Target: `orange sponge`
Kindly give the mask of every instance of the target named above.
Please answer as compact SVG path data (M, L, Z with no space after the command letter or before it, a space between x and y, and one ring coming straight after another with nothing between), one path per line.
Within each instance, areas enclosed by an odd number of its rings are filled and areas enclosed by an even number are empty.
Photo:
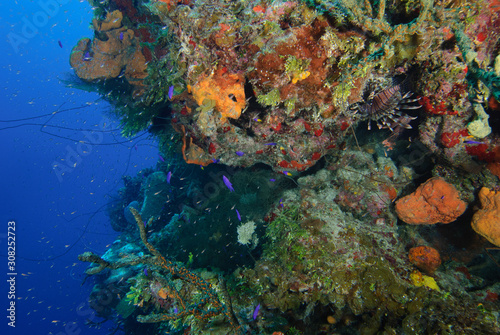
M235 119L239 118L242 111L246 107L246 102L244 90L244 78L242 75L216 72L214 75L206 76L201 79L192 89L195 100L201 106L205 99L215 100L215 107L217 111L221 113L221 124L226 122L227 118L231 118Z
M441 259L438 251L432 247L424 246L419 246L410 249L408 257L411 263L421 270L431 274L441 265Z
M424 224L447 223L455 221L459 216L463 214L467 206L467 204L459 198L458 192L453 185L449 184L443 179L439 177L435 177L428 180L417 188L415 192L400 199L396 203L395 209L397 214L400 219L409 224Z
M475 213L472 219L472 228L479 234L484 237L493 244L500 247L500 192L484 187L479 191L479 198L481 202L482 208Z

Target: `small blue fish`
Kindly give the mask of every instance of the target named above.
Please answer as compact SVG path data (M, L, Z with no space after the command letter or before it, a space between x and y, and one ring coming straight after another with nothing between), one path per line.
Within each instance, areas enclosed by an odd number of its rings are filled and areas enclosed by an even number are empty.
M279 202L280 207L283 208L283 199L281 198Z
M467 140L463 142L466 144L484 144L484 142L480 142L471 140Z
M119 37L121 42L122 40L123 42L124 33L122 32L121 31Z
M163 162L165 162L165 159L161 156L163 155L159 155L159 159Z
M287 176L292 176L292 174L290 172L286 171L282 171L283 174Z
M144 271L145 276L148 276L148 272L146 267L145 266Z
M86 52L83 57L82 60L85 61L91 61L93 59L89 52Z
M275 182L277 180L272 178L268 180L271 182Z
M241 217L239 212L236 208L235 210L237 215L238 220L241 222Z
M62 42L59 40L58 41L58 45L61 47L59 48L63 48Z
M175 306L173 311L175 315L176 314L178 313L178 308L176 307Z
M168 96L170 100L172 100L174 91L174 87L173 85L169 87Z
M256 320L257 317L260 309L260 305L261 307L260 302L255 308L253 314L253 320Z
M173 172L169 171L166 178L168 184L170 184L171 179L172 175L172 173Z
M220 162L220 159L216 159L212 158L213 163L216 164Z
M235 152L238 156L242 157L241 156L245 155L245 153L241 151L237 151Z
M226 186L230 191L230 192L234 192L234 189L231 183L228 178L224 175L223 176L223 181Z
M271 143L267 143L263 145L270 145L268 146L272 145L276 145L278 143L272 142Z

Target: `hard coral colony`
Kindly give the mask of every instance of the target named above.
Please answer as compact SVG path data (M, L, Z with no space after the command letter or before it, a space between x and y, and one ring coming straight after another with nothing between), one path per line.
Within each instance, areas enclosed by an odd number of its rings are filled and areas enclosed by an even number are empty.
M108 211L113 228L122 234L102 257L87 251L79 260L95 263L85 273L97 275L90 303L100 317L117 323L128 334L204 334L213 333L278 334L390 333L405 334L496 334L500 332L498 294L500 230L499 216L500 138L500 13L496 1L276 0L181 0L89 0L96 13L92 22L95 37L80 39L71 53L70 63L85 89L94 89L112 104L127 136L146 130L157 138L161 157L155 167L123 180L125 185ZM104 303L102 291L122 292Z

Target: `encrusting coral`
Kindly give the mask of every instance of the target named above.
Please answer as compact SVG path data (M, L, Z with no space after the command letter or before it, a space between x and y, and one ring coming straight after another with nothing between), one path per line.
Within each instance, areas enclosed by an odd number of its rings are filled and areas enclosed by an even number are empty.
M483 187L479 193L479 199L480 199L482 208L475 213L472 219L472 228L479 234L498 247L500 247L500 192L496 190Z
M418 225L423 224L449 223L454 221L466 211L467 204L461 200L455 187L439 177L433 177L418 187L415 192L396 201L395 209L397 214L400 219L409 224L414 224Z

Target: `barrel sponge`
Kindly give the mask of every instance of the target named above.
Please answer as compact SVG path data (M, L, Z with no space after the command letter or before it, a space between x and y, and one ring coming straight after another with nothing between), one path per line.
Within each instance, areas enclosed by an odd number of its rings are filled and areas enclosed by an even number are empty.
M162 208L168 200L170 191L170 186L167 181L167 177L165 173L160 171L157 171L150 175L143 184L142 188L144 191L144 201L140 212L142 219L143 217L144 222L148 222L150 218L156 219L161 213Z

